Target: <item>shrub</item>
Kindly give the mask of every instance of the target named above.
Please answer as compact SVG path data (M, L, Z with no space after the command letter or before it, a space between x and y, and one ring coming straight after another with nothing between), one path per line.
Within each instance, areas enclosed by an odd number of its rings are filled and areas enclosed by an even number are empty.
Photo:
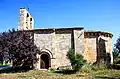
M111 69L111 64L108 68L108 66L104 64L92 64L86 63L81 69L82 73L83 72L89 73L93 71L104 70Z
M75 72L79 71L86 62L86 60L84 60L82 55L76 53L75 55L75 51L72 49L70 49L67 53L67 57L70 61L72 67Z
M81 72L84 72L88 73L92 71L92 65L88 63L87 63L81 68Z
M57 70L53 68L50 68L49 71L54 72Z
M105 64L98 63L100 64L95 64L91 65L92 69L92 70L96 71L99 70L105 70L109 68L110 67Z
M119 61L120 57L120 56L118 51L115 47L112 52L113 56L113 64L115 64Z

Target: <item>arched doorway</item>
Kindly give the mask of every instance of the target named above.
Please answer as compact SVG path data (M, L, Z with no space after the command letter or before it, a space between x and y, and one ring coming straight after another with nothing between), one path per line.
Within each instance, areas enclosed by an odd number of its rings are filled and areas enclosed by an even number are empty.
M40 58L41 58L40 64L40 68L43 69L48 69L50 66L50 58L49 54L45 53L43 53Z

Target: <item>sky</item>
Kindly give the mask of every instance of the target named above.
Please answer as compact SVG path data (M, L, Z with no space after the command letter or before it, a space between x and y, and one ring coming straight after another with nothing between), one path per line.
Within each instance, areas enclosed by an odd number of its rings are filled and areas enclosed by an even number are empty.
M20 13L19 10L21 8L29 8L29 12L31 13L35 20L35 28L61 28L66 27L64 28L70 27L81 26L85 28L85 30L97 30L109 32L113 34L113 45L115 44L118 37L119 37L120 31L119 32L120 28L120 0L0 0L0 32L3 32L8 30L9 29L13 28L17 29L18 27L18 22Z

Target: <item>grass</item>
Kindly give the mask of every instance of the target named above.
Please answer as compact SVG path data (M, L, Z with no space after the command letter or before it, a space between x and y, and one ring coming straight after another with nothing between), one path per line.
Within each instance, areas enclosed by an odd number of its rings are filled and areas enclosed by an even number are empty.
M70 75L66 74L68 75L58 73L54 73L50 71L45 71L33 70L29 70L31 71L24 72L10 73L1 73L0 75L0 79L119 79L120 77L120 70L100 70L87 73L83 72L85 73L82 72L79 72L75 74L68 74Z
M77 79L79 78L75 77L76 75L75 74L69 75L65 75L61 74L53 73L49 71L43 71L35 70L31 70L27 72L17 73L9 73L5 74L7 73L0 74L0 79L3 79L1 78L6 79L74 79L72 78Z

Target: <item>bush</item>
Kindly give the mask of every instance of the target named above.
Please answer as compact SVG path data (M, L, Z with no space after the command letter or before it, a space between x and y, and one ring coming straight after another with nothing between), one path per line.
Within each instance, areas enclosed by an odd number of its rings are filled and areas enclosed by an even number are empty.
M72 67L75 72L79 71L86 62L86 60L84 60L82 55L76 53L75 55L75 51L72 49L71 49L67 52L67 56L70 61Z
M111 65L108 66L104 64L92 64L86 63L81 69L82 73L83 72L89 73L93 71L104 70L111 69Z
M103 70L110 69L108 68L110 67L105 64L95 64L91 66L93 68L91 69L95 71L99 70Z
M87 63L81 68L81 72L84 72L88 73L92 71L92 65L88 63Z
M57 70L53 68L48 69L52 72L55 72Z

